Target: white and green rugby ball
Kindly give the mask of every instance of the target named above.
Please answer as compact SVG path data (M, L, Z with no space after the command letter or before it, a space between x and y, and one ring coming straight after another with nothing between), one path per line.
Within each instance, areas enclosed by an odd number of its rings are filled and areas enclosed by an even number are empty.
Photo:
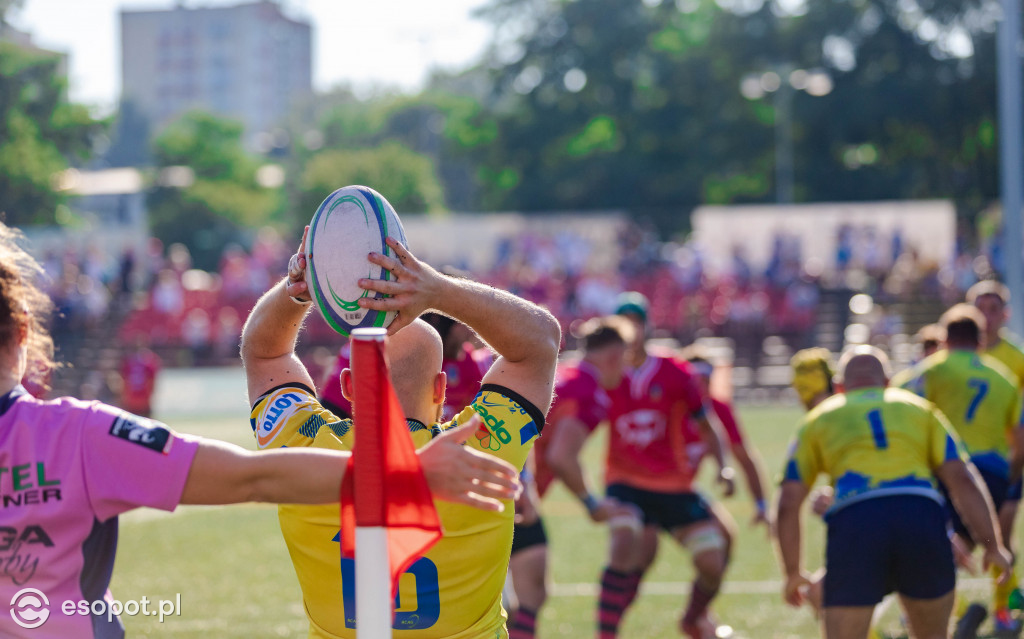
M359 307L358 300L362 297L387 297L383 294L370 292L357 286L360 278L390 280L389 272L368 261L367 256L371 251L394 257L394 253L385 243L385 238L392 237L404 246L408 245L403 227L393 207L382 195L367 186L346 186L335 191L325 199L312 218L306 244L307 271L306 278L311 296L327 323L338 333L348 336L354 328L373 327L387 327L395 317L396 312L380 312Z

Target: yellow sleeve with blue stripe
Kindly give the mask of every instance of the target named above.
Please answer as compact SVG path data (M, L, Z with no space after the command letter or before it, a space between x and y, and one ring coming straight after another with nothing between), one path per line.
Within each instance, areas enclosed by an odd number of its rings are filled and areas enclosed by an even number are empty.
M301 383L292 383L273 388L256 400L250 415L250 423L259 449L265 449L287 447L310 447L322 426L342 421L338 417L322 406L316 399L314 391Z
M508 462L517 468L523 468L528 454L544 425L544 415L532 404L510 389L499 385L485 384L471 405L458 414L444 429L453 428L471 418L474 412L481 417L481 426L467 444L483 452L491 454Z

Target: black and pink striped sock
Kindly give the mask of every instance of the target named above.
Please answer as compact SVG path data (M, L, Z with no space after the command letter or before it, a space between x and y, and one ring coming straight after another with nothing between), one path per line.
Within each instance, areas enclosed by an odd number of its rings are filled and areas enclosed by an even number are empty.
M602 574L598 613L599 639L615 639L625 611L634 600L637 594L641 573L623 573L606 567Z
M519 608L516 612L508 626L509 639L534 639L536 630L536 611L529 610L524 608Z

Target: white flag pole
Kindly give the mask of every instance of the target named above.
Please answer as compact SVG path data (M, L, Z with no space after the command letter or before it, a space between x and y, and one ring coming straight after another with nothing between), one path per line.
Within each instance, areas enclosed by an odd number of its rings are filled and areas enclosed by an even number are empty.
M356 617L357 635L359 639L390 639L392 635L392 622L394 611L394 604L391 597L389 559L387 540L387 529L383 527L357 527L355 535L356 543L356 560L355 564L356 582Z
M357 526L355 534L356 626L358 639L390 639L392 635L392 625L394 606L391 592L387 529L381 526ZM381 328L367 328L352 330L352 340L381 342L385 340L386 330ZM381 401L383 395L368 399Z

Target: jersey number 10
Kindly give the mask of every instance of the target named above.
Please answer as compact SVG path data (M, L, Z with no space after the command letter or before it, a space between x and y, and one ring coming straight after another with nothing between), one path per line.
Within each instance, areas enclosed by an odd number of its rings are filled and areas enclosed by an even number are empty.
M416 581L416 609L411 611L398 610L401 606L400 595L396 595L394 606L396 611L393 623L394 630L406 630L425 629L432 626L438 621L440 613L440 605L437 567L429 558L421 557L409 567L403 575L411 575ZM350 558L342 558L340 563L342 580L344 614L346 628L356 629L355 612L356 608L355 593L355 561Z

